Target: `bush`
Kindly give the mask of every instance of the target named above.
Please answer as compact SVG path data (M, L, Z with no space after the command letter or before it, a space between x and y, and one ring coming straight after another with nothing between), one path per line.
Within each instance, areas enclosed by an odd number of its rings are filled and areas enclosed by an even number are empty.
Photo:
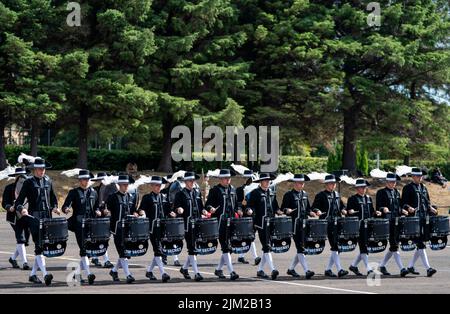
M287 156L281 156L280 159L279 168L278 172L283 173L289 172L294 173L309 173L314 171L321 172L327 172L327 158L323 157L309 157Z

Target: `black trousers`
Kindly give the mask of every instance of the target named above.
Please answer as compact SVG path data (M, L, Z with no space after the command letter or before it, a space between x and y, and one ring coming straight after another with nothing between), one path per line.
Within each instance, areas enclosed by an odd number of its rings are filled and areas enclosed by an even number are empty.
M219 228L219 242L223 253L231 253L231 250L229 242L229 234L227 237L227 222L226 220L222 220L220 223Z
M84 257L87 256L84 246L82 234L82 224L77 222L75 226L75 231L74 231L76 238L77 243L79 248L79 253L80 257Z
M35 245L35 249L34 251L35 255L40 255L43 253L43 249L40 244L39 234L39 230L40 222L38 218L36 218L28 216L23 216L23 217L19 219L22 220L23 226L24 228L29 230L31 234L32 238L33 241Z
M154 232L150 234L150 241L152 245L154 254L155 257L159 256L163 256L162 252L162 248L161 243L158 236L157 235L157 231L155 230Z
M120 258L130 258L130 257L125 255L125 248L123 244L123 237L122 235L123 231L121 226L119 225L118 224L116 234L114 234L114 243L118 254Z
M368 254L367 241L367 228L365 228L365 226L364 221L360 221L360 225L358 242L359 250L361 254Z
M17 219L15 225L10 224L14 231L17 245L18 244L24 244L28 247L28 244L30 236L30 232L29 228L26 227L25 221L21 219Z
M338 247L337 234L337 229L335 225L334 224L334 220L330 220L329 222L328 220L327 234L329 242L331 248L329 249L332 251L339 251Z
M390 221L390 225L389 230L390 228L389 241L389 251L393 252L397 252L399 249L399 242L398 238L396 234L397 232L395 224L395 219L391 219Z
M425 242L429 240L429 237L428 232L426 228L426 219L424 218L420 218L419 225L420 223L420 236L416 243L417 247L417 249L426 249L426 245Z
M264 253L268 253L271 251L270 244L270 236L268 228L265 223L264 226L262 229L258 228L258 234L262 247L263 254Z
M195 233L190 224L189 224L187 233L186 231L185 234L185 236L186 244L189 256L190 255L197 255L195 248Z

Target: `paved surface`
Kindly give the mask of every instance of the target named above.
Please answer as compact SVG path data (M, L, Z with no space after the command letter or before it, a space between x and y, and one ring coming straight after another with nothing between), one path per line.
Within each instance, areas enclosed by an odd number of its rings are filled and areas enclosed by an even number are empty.
M185 294L206 293L234 294L251 293L259 294L274 293L288 294L293 293L346 293L350 294L361 293L450 293L450 248L440 251L428 251L431 265L439 271L433 278L427 278L420 260L416 267L421 272L420 276L409 275L405 278L401 278L397 275L381 278L380 286L369 286L366 279L351 275L343 279L329 279L322 276L329 257L329 251L328 247L322 255L308 257L308 261L312 270L316 271L316 276L312 280L296 279L286 275L286 270L295 252L293 246L287 254L273 254L275 264L281 275L277 281L256 279L256 266L236 264L234 269L242 277L234 283L228 280L219 280L213 274L215 266L220 256L218 252L212 255L198 257L200 270L206 279L202 282L187 281L182 278L178 267L170 266L173 262L170 257L167 269L172 279L169 283L151 282L145 277L145 268L151 257L150 253L143 257L131 259L131 270L136 279L135 283L129 285L125 283L123 272L118 273L122 280L118 283L113 283L108 274L109 270L91 267L97 278L94 286L69 287L65 281L69 273L66 266L71 262L78 261L78 249L74 236L71 232L68 247L64 256L57 258L46 258L48 270L54 275L54 283L50 288L43 285L34 285L28 282L29 271L11 269L8 259L15 247L12 229L5 221L5 216L3 212L0 216L0 293L153 293L160 293L167 294L174 293ZM347 268L357 253L353 252L341 254L342 265ZM111 259L115 264L118 257L111 240L109 252ZM377 262L383 257L383 253L370 255L370 262ZM402 252L403 261L406 265L412 256L412 252ZM395 262L392 258L387 267L391 272L397 274ZM31 245L27 250L30 266L34 262ZM182 263L186 257L184 252L180 257ZM159 278L159 272L155 268L155 274ZM297 267L297 272L301 273L301 268ZM249 252L246 259L251 259ZM233 260L238 258L233 254ZM361 264L360 269L365 271ZM228 273L225 266L224 271Z

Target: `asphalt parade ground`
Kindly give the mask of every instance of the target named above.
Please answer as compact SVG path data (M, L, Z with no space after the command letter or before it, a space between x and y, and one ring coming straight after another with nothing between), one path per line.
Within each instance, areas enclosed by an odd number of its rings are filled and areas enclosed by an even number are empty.
M132 294L140 293L155 294L281 294L331 294L335 293L354 294L394 294L398 293L421 294L450 293L450 247L440 251L427 250L431 266L438 271L432 278L426 278L426 272L419 259L415 266L421 275L409 275L405 278L400 278L398 269L392 257L387 267L393 275L372 278L360 277L351 274L341 279L324 277L323 273L330 255L328 245L322 254L307 257L310 267L317 275L307 281L299 264L295 270L303 276L298 279L287 275L286 271L295 253L294 243L289 252L281 254L273 254L274 263L280 274L277 280L261 280L256 277L257 266L253 266L253 260L249 251L245 256L251 263L246 265L237 263L237 255L232 255L235 270L240 276L239 280L219 279L214 275L214 270L220 257L220 252L205 256L198 256L199 269L205 279L201 282L184 279L179 271L179 267L173 266L173 260L170 256L166 270L171 277L170 282L151 281L145 277L146 267L153 255L150 249L145 256L130 259L130 269L136 280L133 284L126 284L123 270L119 271L120 282L113 283L108 270L91 265L91 270L97 277L94 285L83 284L79 286L67 281L73 271L72 265L79 261L78 250L74 234L70 233L67 249L63 256L54 258L46 258L47 270L54 275L53 284L49 287L28 283L29 271L11 268L8 260L15 248L15 242L13 230L5 220L5 213L0 213L0 294L55 293L69 294L90 293L100 293L113 294L117 293ZM357 250L341 254L342 265L346 270L357 254ZM117 254L111 239L108 252L113 263L117 263ZM385 253L369 255L369 262L380 262ZM403 262L406 266L414 252L401 252ZM32 243L27 249L30 268L34 260ZM183 263L187 257L184 249L179 259ZM359 266L361 272L366 273L362 262ZM155 267L154 274L160 279L159 271ZM257 240L258 255L261 255L260 246ZM271 273L266 265L265 273ZM228 275L226 265L223 272ZM42 280L42 274L38 271L38 275ZM192 279L193 274L190 268Z

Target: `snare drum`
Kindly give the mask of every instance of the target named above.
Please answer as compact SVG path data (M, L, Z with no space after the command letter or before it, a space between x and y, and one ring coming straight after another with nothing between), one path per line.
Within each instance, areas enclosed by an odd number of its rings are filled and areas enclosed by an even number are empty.
M46 218L40 219L39 230L39 241L40 245L43 249L43 255L47 257L55 257L63 255L65 251L67 245L68 235L68 223L65 217L59 218Z
M168 218L164 219L161 219L159 223L160 229L160 233L161 249L164 255L168 256L177 255L181 253L183 246L183 241L185 233L184 226L184 222L183 218Z
M199 219L195 220L195 228L194 226L195 234L195 245L197 254L202 255L206 255L213 254L217 249L219 234L219 229L218 222L216 218L210 218L206 219Z
M387 244L389 239L389 233L390 225L388 219L375 218L367 219L367 248L369 253L378 253L382 252L387 248Z
M430 248L433 250L440 250L445 249L447 245L448 235L450 230L449 225L449 216L429 216L428 235L429 233Z
M411 251L416 249L416 242L420 237L420 222L419 217L398 217L397 232L400 242L400 248L404 251Z
M337 220L337 225L336 227L338 246L339 251L344 252L349 252L355 250L359 236L359 229L360 225L358 217L338 217Z
M110 232L110 218L109 217L105 218L87 218L82 220L82 236L83 238L82 243L88 257L96 257L103 256L106 252L108 248L109 244Z
M236 254L247 253L250 249L251 244L255 238L253 220L251 217L243 217L241 218L232 218L230 221L230 236L231 248L232 252Z
M327 235L328 221L325 219L308 219L304 221L304 246L306 255L317 255L322 253L325 247L325 240L327 239Z
M124 250L125 255L130 257L139 256L145 255L148 249L148 245L149 233L150 227L148 218L137 217L131 216L126 216L122 221L122 235Z
M281 216L283 217L274 217L270 218L269 223L270 238L271 244L271 248L274 253L282 253L287 252L290 248L291 242L291 238L293 233L292 218L288 217Z

